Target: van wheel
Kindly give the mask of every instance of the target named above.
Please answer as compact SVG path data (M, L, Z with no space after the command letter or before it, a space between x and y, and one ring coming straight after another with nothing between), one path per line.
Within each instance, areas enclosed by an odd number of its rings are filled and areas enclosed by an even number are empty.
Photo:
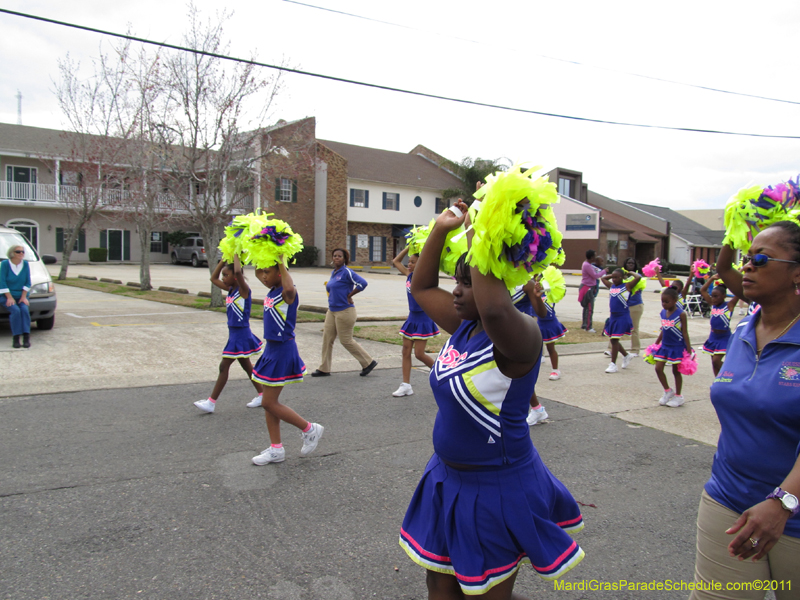
M177 256L176 253L172 253L171 258L171 262L173 265L177 265L179 261Z
M196 268L200 267L200 263L198 259L197 255L193 255L191 261L192 266Z
M38 319L36 322L39 330L49 330L53 329L55 320L55 316L54 315L48 318Z

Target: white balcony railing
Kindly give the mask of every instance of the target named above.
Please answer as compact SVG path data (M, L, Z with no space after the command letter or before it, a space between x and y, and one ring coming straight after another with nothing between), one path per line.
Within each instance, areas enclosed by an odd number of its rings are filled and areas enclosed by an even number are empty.
M80 201L80 188L76 186L64 185L12 182L6 181L0 181L0 201L14 201L24 203L34 202L45 204L73 204ZM126 190L110 189L104 189L102 203L110 208L123 208L127 201L131 200L131 192ZM171 193L158 193L157 198L157 208L166 211L185 211L185 203ZM249 196L237 202L236 213L252 211L254 206L253 197ZM197 199L202 201L202 195Z

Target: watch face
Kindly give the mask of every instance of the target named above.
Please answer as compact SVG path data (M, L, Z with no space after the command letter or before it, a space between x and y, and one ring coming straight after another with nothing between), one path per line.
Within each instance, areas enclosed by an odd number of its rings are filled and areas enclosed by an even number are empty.
M781 500L784 506L789 510L793 510L798 507L798 501L797 497L787 493Z

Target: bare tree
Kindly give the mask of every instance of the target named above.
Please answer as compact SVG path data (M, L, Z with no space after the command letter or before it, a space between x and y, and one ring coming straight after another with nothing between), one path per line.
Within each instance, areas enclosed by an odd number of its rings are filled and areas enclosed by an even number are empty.
M167 110L163 122L153 122L153 129L159 132L163 152L170 175L170 189L195 228L201 232L207 252L209 272L215 267L216 249L221 238L223 228L230 220L233 213L251 210L252 197L257 181L256 172L259 161L270 152L261 129L280 86L278 76L267 78L252 64L231 65L220 59L206 54L181 52L171 54L164 60L163 85L167 95ZM182 43L189 48L218 55L228 53L228 44L224 39L223 25L231 14L223 13L203 22L196 7L189 5L189 28ZM222 306L221 290L210 285L213 306Z
M65 234L61 268L58 279L66 279L71 254L82 229L93 220L99 211L119 206L124 200L123 182L126 178L125 156L128 150L126 146L134 126L130 118L130 85L123 62L101 52L91 76L85 80L80 79L80 65L67 56L58 62L60 78L55 84L57 100L69 125L69 130L64 133L65 144L68 149L66 159L60 166L64 180L73 186L64 190L59 199L66 209L69 237Z

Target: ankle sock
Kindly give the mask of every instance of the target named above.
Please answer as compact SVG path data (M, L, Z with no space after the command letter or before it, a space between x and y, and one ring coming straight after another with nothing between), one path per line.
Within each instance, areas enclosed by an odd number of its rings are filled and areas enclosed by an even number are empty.
M275 448L278 449L283 448L283 444L281 443L277 444L271 444L271 448Z
M216 403L216 400L210 397L207 399L214 404Z
M302 430L304 434L310 432L313 426L311 422L308 422L308 424L306 428Z

